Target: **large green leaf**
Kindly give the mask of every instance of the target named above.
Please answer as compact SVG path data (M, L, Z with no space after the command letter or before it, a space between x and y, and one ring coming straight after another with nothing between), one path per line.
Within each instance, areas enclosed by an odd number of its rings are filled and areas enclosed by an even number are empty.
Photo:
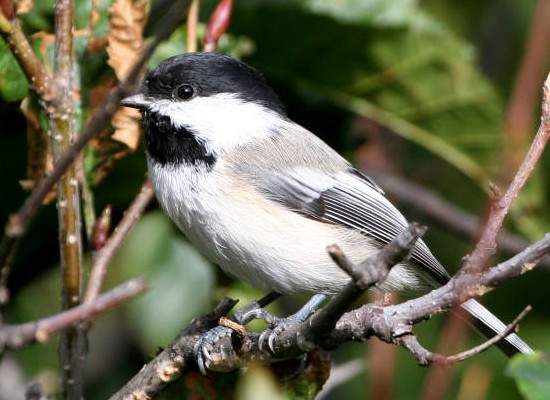
M140 220L128 236L116 257L111 269L118 271L117 281L123 277L130 278L145 274L148 284L148 291L139 298L128 304L129 320L144 352L152 355L158 346L165 345L185 326L195 317L208 309L214 286L214 275L211 265L175 231L167 218L160 212L154 212L146 215Z
M515 378L521 393L526 399L533 400L544 400L549 398L550 392L550 364L548 354L542 353L525 355L519 355L513 358L509 364L507 371L509 375Z
M4 41L0 39L0 94L3 99L7 101L14 101L19 100L26 96L28 92L28 87L26 79L24 75L12 54L8 50Z
M373 120L434 153L454 166L482 186L498 155L502 116L502 101L476 66L474 52L470 45L454 36L422 12L414 2L382 2L371 0L346 2L344 7L339 1L286 1L281 4L248 2L235 13L234 32L251 36L256 41L256 52L248 61L266 72L270 78L303 87L347 109ZM405 17L400 8L405 3L412 16ZM375 18L372 9L380 10Z

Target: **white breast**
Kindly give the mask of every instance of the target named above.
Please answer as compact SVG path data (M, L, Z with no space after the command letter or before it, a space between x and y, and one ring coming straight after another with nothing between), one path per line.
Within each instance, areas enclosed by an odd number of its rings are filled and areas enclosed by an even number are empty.
M353 261L358 262L376 250L368 238L351 230L309 219L271 203L258 194L248 190L246 185L236 177L231 184L220 175L224 168L223 163L219 161L211 172L191 166L162 166L149 162L149 170L159 202L170 217L196 247L208 258L232 275L264 290L276 290L282 292L311 292L334 293L349 281L349 277L332 262L326 252L326 246L338 243ZM397 267L392 272L393 278L386 282L386 289L399 290L417 284L417 279L405 268Z

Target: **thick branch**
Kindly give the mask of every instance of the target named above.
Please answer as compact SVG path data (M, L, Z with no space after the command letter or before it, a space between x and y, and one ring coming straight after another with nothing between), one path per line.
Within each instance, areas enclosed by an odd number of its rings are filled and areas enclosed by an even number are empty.
M191 325L184 329L173 342L151 361L141 369L139 373L132 378L126 385L110 398L110 400L137 399L144 400L151 399L170 383L177 379L183 371L189 369L190 365L190 360L193 360L193 349L195 344L201 335L218 324L218 320L225 315L233 308L237 301L226 298L209 314L203 316L193 321Z
M48 119L51 146L54 163L67 151L74 139L76 127L74 118L73 77L73 44L74 4L72 0L56 0L55 5L54 87L56 100ZM76 170L76 164L74 160L59 180L57 191L57 200L60 259L62 280L61 303L64 310L78 306L81 302L82 288L82 246L80 202L80 194ZM85 332L81 327L71 326L62 332L59 345L63 397L72 399L81 398L83 393L86 346Z

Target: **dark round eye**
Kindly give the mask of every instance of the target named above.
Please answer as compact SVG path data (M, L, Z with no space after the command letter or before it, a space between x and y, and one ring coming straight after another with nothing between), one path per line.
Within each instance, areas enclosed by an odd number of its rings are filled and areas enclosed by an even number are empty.
M182 84L176 88L174 93L176 97L182 100L188 100L192 98L194 94L195 91L193 87L189 84Z

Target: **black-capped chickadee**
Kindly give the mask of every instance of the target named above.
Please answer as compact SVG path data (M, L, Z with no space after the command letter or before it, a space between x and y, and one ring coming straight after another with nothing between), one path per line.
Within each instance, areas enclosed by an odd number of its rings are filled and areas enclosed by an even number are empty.
M123 100L122 105L142 110L149 172L159 202L166 213L204 255L230 274L259 288L284 293L305 292L331 294L340 290L351 279L329 259L326 246L337 243L353 262L360 262L391 240L408 226L405 218L386 198L378 186L313 134L288 118L278 97L255 69L228 56L209 53L189 53L167 59L147 75L138 93ZM423 241L419 239L409 260L394 267L379 289L387 291L406 291L441 286L451 278ZM505 325L477 301L469 300L461 306L492 333L504 331ZM507 354L533 351L516 334L510 334L500 345Z

